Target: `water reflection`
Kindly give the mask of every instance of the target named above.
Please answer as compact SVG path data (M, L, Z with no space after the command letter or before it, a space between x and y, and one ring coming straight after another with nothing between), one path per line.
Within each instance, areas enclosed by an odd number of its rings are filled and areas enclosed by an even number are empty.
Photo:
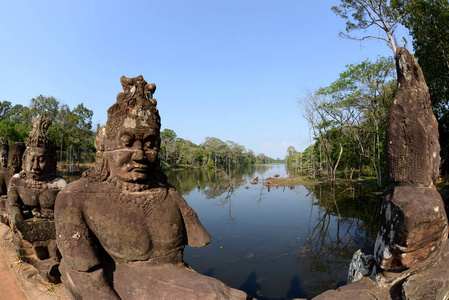
M288 177L284 166L264 166L248 169L248 174L241 170L234 172L233 176L223 177L212 171L191 171L168 174L170 182L180 189L187 201L197 212L203 224L212 235L211 245L197 249L187 247L185 251L185 260L198 272L218 278L233 287L241 288L251 295L260 299L283 299L297 297L312 297L330 288L334 288L346 282L348 266L353 252L365 245L373 243L376 233L380 197L372 194L370 190L360 185L334 187L323 185L269 188L263 184L266 178L279 174L283 177ZM256 177L260 178L258 184L250 184Z
M377 233L377 227L380 199L369 193L361 186L341 186L317 185L304 187L313 194L313 204L311 208L308 227L307 242L298 249L298 259L304 259L308 274L312 276L315 280L305 283L314 295L327 289L336 287L346 283L347 267L354 251L366 245L371 245ZM345 272L341 273L342 267Z

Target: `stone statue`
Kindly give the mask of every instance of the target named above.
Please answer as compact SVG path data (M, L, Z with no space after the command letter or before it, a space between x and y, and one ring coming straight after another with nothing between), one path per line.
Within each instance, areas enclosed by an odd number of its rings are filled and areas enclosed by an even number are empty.
M56 282L60 279L58 270L59 260L56 244L54 221L54 206L57 193L66 186L66 181L56 175L56 152L53 144L49 137L48 127L52 122L42 116L32 120L33 128L26 143L26 149L23 155L23 170L19 173L14 175L9 181L7 206L11 221L12 228L15 233L14 240L18 253L19 258L36 267L46 281Z
M208 298L247 299L246 293L228 287L216 279L199 274L188 267L183 260L183 250L185 246L202 247L210 242L210 237L193 210L173 187L167 183L166 176L161 172L158 157L160 142L160 118L153 95L156 85L147 83L142 76L127 78L122 76L120 80L124 91L117 95L117 102L108 109L108 119L105 125L98 130L95 142L97 152L95 165L83 174L83 178L68 185L57 197L55 211L57 242L62 255L60 270L64 284L74 299L204 299Z
M404 48L398 48L396 55L396 62L398 78L398 87L396 96L390 110L387 125L386 143L388 191L382 205L380 225L375 247L374 256L377 264L384 270L398 271L417 266L427 259L439 255L442 245L447 241L447 218L442 198L434 186L434 182L439 175L440 151L437 120L432 111L429 91L420 67L414 57Z
M0 145L0 197L1 195L5 195L7 194L7 190L8 182L6 179L6 173L8 158L9 146L7 137L5 136L2 140L1 144Z
M9 185L9 181L12 177L13 176L18 173L22 170L22 160L23 154L26 148L25 143L21 142L12 142L10 148L8 156L8 165L6 173L6 181Z
M349 285L341 287L334 291L328 291L314 298L318 300L331 299L407 299L411 300L432 299L446 299L449 294L449 263L448 220L442 199L434 185L439 173L440 149L438 138L438 123L432 111L429 91L420 67L414 57L404 48L398 48L395 55L398 80L398 86L396 95L390 110L387 122L386 145L387 171L388 187L382 203L377 237L374 248L364 247L355 253L350 265L348 279Z

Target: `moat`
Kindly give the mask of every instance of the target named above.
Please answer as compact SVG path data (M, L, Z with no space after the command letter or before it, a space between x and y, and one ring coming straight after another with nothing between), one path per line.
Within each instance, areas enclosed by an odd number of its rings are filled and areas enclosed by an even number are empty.
M265 179L277 175L284 178L289 177L284 165L263 165L250 167L232 173L231 177L222 172L195 170L172 172L167 173L169 180L182 194L188 203L197 213L201 221L212 237L211 243L203 248L185 247L184 260L197 272L217 278L232 287L241 289L259 299L282 299L306 297L312 297L327 290L346 284L348 266L354 252L365 245L373 245L377 232L378 218L382 195L374 195L375 190L359 184L332 187L328 185L305 185L270 188L263 184ZM258 176L258 182L253 181Z

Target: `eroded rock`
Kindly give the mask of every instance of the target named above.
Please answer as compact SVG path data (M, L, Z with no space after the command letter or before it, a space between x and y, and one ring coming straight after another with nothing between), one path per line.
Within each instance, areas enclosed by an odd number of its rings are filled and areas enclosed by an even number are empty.
M387 174L389 186L386 196L382 204L378 235L375 246L375 260L382 270L401 270L417 266L428 258L437 255L442 245L447 240L447 219L443 201L433 185L438 176L440 159L439 153L440 149L438 138L438 124L431 108L430 95L421 70L414 57L404 48L398 48L396 56L396 64L398 76L398 90L390 111L387 123L386 151L387 159Z
M37 268L44 280L52 282L59 282L58 266L60 257L55 253L54 248L55 243L54 208L56 196L61 189L65 187L66 182L56 174L56 151L49 137L48 128L52 121L41 117L33 119L33 128L26 143L26 149L23 155L23 170L13 176L9 182L7 208L13 231L15 235L14 240L19 258ZM19 160L17 155L21 149L21 145L17 144L15 155L10 159L15 163L11 171L15 171Z
M375 245L375 258L378 265L384 270L401 270L417 266L426 259L439 254L441 247L447 240L447 218L443 202L440 195L436 189L432 187L397 186L390 191L386 196L382 205L378 236Z

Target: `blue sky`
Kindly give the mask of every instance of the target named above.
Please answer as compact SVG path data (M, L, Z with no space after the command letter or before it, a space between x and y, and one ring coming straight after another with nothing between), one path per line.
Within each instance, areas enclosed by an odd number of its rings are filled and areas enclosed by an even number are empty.
M31 99L39 95L52 96L72 108L81 103L94 112L93 123L106 123L107 110L116 100L116 94L122 90L119 79L122 75L129 77L143 75L147 81L156 83L157 89L155 95L162 120L162 128L174 129L178 136L200 145L207 136L236 142L257 153L263 153L274 158L284 158L288 145L301 150L310 144L308 126L302 115L296 100L302 96L304 89L314 89L327 85L336 80L347 64L357 63L369 58L374 60L378 55L391 56L391 51L385 43L374 41L361 43L339 38L337 33L344 28L344 21L329 9L338 1L266 0L243 0L211 1L201 0L127 1L59 0L31 1L16 0L0 2L0 100L6 100L16 104L29 105Z

